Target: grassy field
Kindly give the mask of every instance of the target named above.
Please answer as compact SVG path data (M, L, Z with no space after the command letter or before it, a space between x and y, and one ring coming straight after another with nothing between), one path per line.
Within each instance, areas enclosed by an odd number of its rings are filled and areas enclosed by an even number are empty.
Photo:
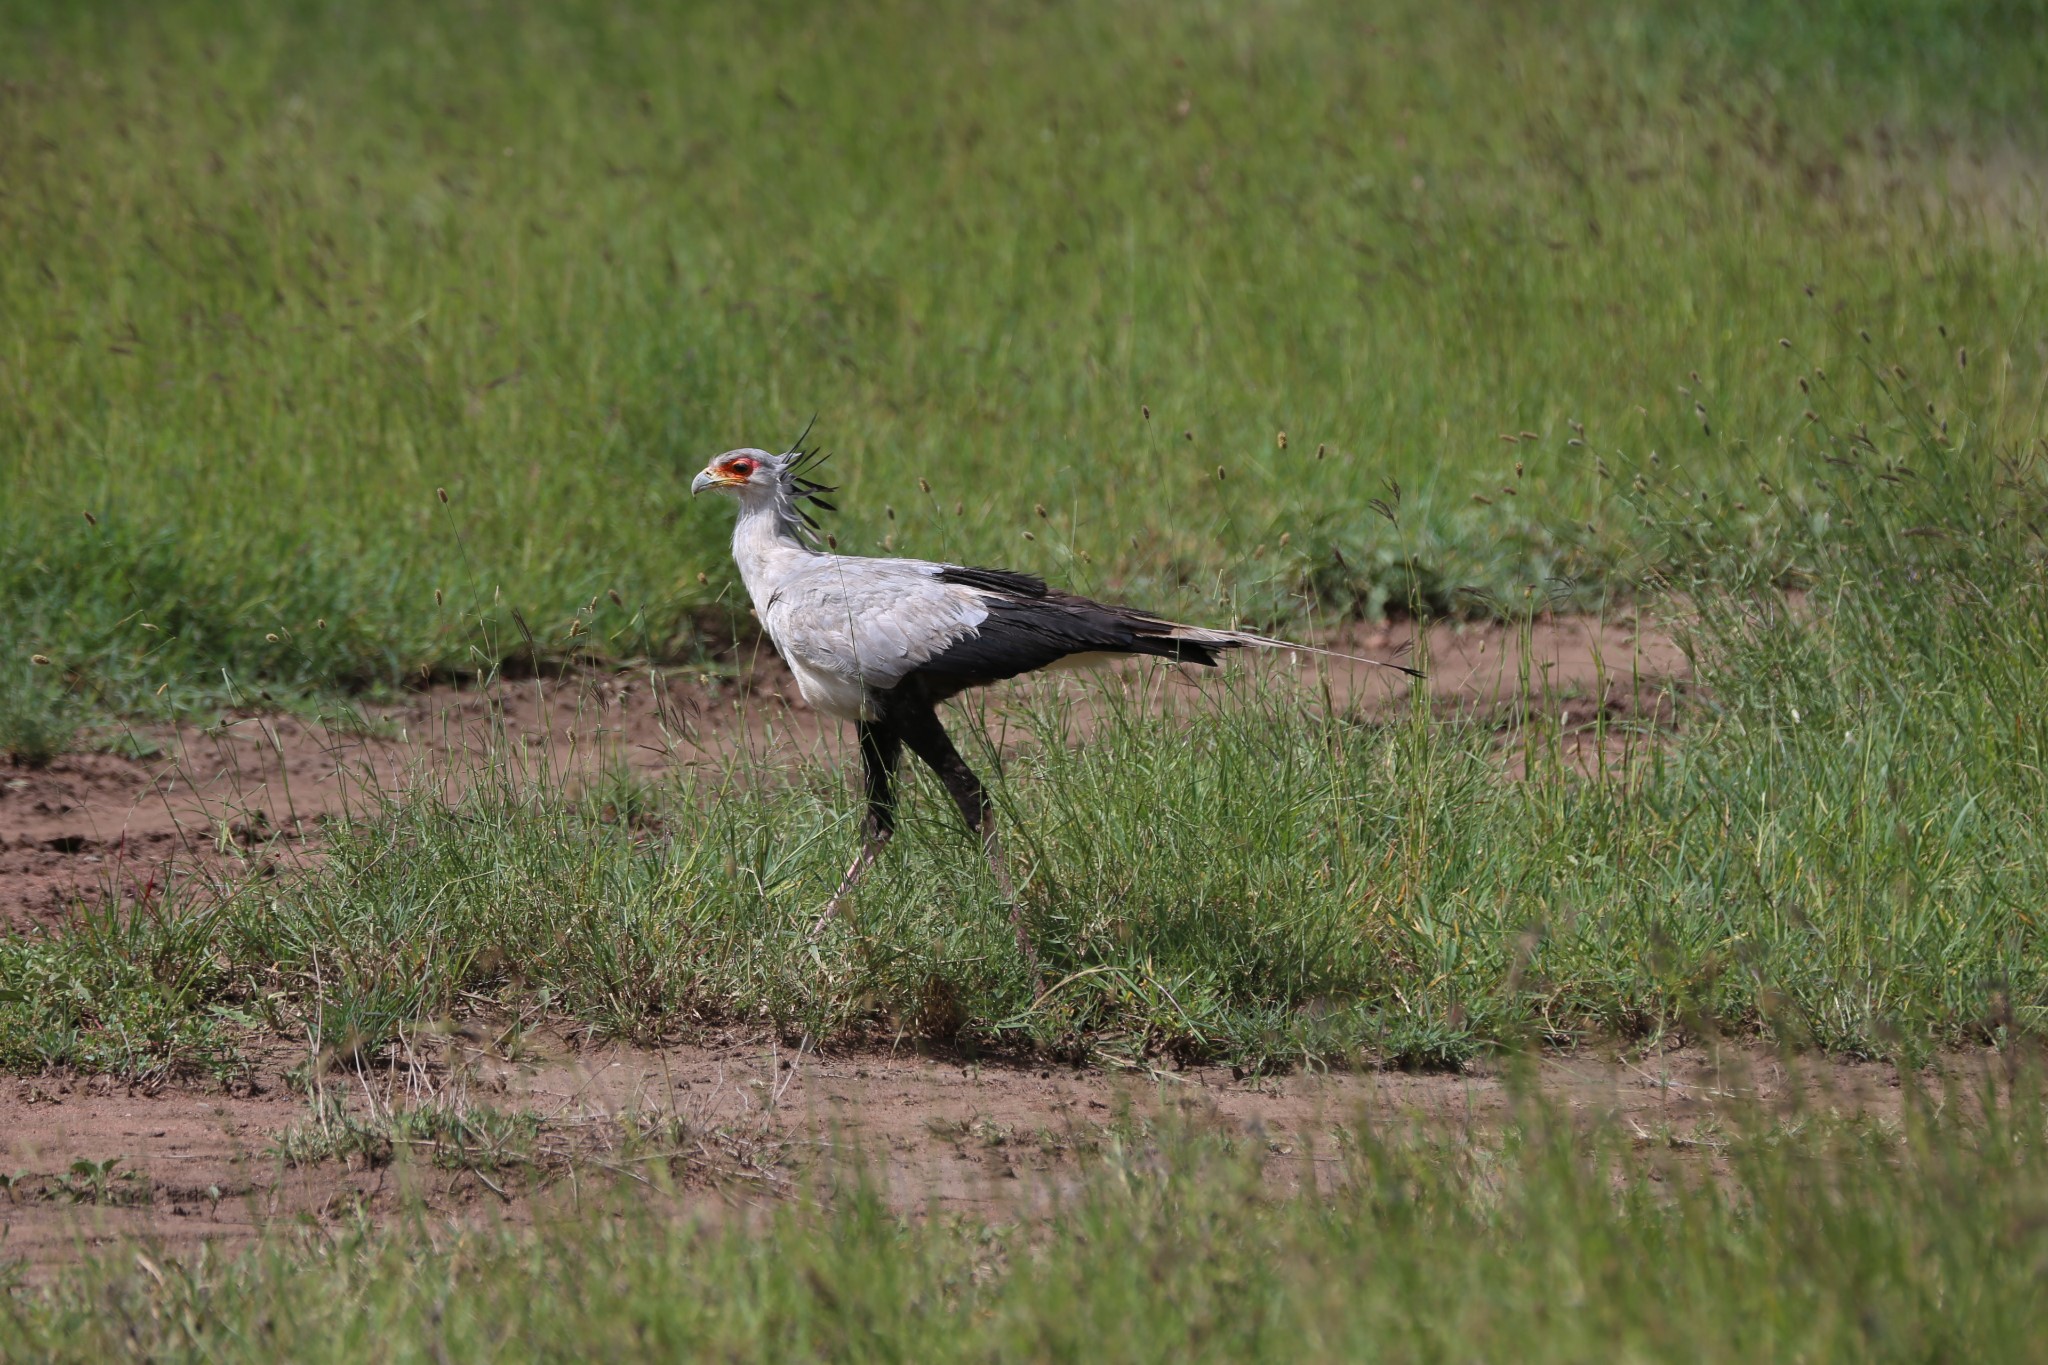
M516 607L543 655L686 658L734 600L720 516L688 505L687 478L711 452L790 439L814 414L846 487L843 543L1004 563L1203 615L1279 622L1411 605L1484 614L1532 584L1590 599L1631 539L1611 510L1599 462L1685 451L1709 488L1790 476L1784 449L1809 405L1771 347L1789 335L1804 366L1848 364L1864 328L1884 361L1933 374L1969 347L1975 388L2002 396L1992 442L2036 435L2043 391L2039 70L2048 57L2040 3L1692 7L1055 6L973 16L946 6L700 7L670 18L629 6L36 5L7 5L0 108L0 646L11 684L85 716L311 694L481 668L524 647ZM1398 535L1368 509L1400 487ZM52 659L54 677L24 682L30 652Z
M1665 584L1684 590L1697 666L1675 735L1640 719L1605 722L1612 762L1589 777L1565 759L1559 699L1531 680L1512 743L1526 775L1506 783L1493 719L1446 720L1425 706L1379 718L1319 705L1285 685L1246 681L1216 702L1165 715L1112 685L1087 744L1066 743L1067 710L1051 696L1030 716L1040 740L1008 759L1001 796L1051 992L1038 999L997 889L933 788L910 803L910 823L848 920L814 943L805 930L856 837L856 794L834 770L765 771L747 762L568 797L545 770L481 766L454 807L432 792L329 829L324 860L281 882L251 878L202 914L88 914L66 937L0 939L0 980L24 986L0 1007L0 1057L13 1066L68 1065L144 1078L236 1069L235 1025L253 1020L343 1056L378 1054L410 1021L539 1001L607 1036L661 1036L687 1018L765 1019L793 1036L891 1035L1129 1062L1162 1055L1264 1068L1302 1063L1455 1066L1498 1046L1729 1033L1912 1063L1937 1049L2048 1032L2040 906L2048 896L2048 851L2036 814L2048 798L2048 737L2031 708L2048 676L2048 592L2039 545L2048 492L2033 465L1950 448L1909 405L1889 423L1814 423L1815 500L1778 493L1769 512L1699 495L1682 468L1651 467L1623 492ZM1790 572L1805 594L1789 602L1776 582Z
M147 1249L99 1259L47 1294L0 1299L0 1350L26 1359L151 1361L544 1359L907 1360L2027 1360L2042 1350L2037 1278L2048 1249L2048 1188L2038 1090L2028 1083L1923 1098L1897 1127L1846 1126L1808 1114L1736 1124L1705 1140L1717 1150L1715 1172L1668 1149L1577 1137L1562 1115L1534 1104L1504 1137L1407 1139L1368 1132L1329 1160L1344 1186L1330 1198L1279 1195L1262 1182L1254 1146L1175 1133L1115 1141L1053 1219L899 1222L854 1171L824 1205L785 1206L751 1223L676 1224L633 1204L605 1216L555 1217L530 1234L450 1229L433 1238L360 1229L289 1236L242 1260L171 1261ZM1956 1117L1988 1106L1989 1122Z
M132 724L264 703L336 711L349 697L531 661L678 664L747 628L725 552L726 515L685 492L707 454L791 438L814 415L844 486L841 545L1005 564L1174 611L1297 628L1388 611L1500 619L1654 599L1680 619L1694 670L1671 730L1620 718L1593 777L1567 764L1556 696L1528 681L1507 780L1493 720L1330 710L1258 682L1171 716L1110 690L1085 747L1050 700L997 790L1052 992L1038 999L982 863L926 787L850 922L801 936L853 843L856 802L839 773L740 769L568 796L544 773L478 772L462 801L401 800L328 829L322 861L150 913L82 912L63 935L0 934L0 1069L105 1073L144 1085L236 1075L251 1037L303 1038L323 1065L377 1059L417 1020L534 1009L601 1037L664 1038L700 1019L1098 1062L1450 1067L1525 1047L1729 1035L1910 1065L1956 1045L2026 1051L2048 1032L2048 728L2048 412L2048 6L2007 4L1500 5L744 6L32 5L0 12L0 751L30 763ZM1236 1156L1200 1142L1104 1172L1048 1231L899 1225L857 1195L739 1234L632 1221L478 1239L394 1229L156 1273L114 1260L6 1300L0 1353L345 1356L375 1326L393 1356L598 1350L1065 1357L1137 1321L1131 1356L1590 1355L2030 1355L2043 1195L2040 1097L2022 1086L1998 1120L1967 1104L1887 1132L1757 1122L1719 1185L1686 1188L1543 1118L1497 1150L1365 1146L1338 1201L1271 1204Z

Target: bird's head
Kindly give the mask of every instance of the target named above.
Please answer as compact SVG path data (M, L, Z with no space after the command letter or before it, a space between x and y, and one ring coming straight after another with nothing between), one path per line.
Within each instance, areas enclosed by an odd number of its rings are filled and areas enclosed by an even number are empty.
M744 499L778 491L782 485L781 472L782 458L763 450L742 447L717 456L693 480L691 490L694 495L709 490L735 493Z
M756 448L740 448L717 456L692 480L692 495L712 490L734 493L747 505L762 503L775 507L780 518L792 525L798 532L816 542L819 528L803 504L807 503L828 512L838 510L825 496L836 490L811 478L826 457L819 449L803 449L801 436L791 450L780 455Z

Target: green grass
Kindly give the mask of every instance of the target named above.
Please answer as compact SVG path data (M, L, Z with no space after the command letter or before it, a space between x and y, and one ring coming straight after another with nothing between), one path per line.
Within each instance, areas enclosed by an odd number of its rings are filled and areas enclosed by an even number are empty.
M2048 1031L2043 690L2048 690L2042 249L2048 245L2048 12L2038 0L1507 6L1189 5L325 6L219 1L96 7L0 3L0 753L34 765L106 722L241 705L292 706L531 661L676 662L746 627L724 552L725 514L684 492L707 454L787 438L815 413L845 485L842 545L1007 564L1181 613L1286 625L1398 610L1500 617L1654 597L1683 612L1694 671L1672 732L1603 720L1620 758L1590 779L1565 763L1556 696L1529 679L1505 741L1487 721L1347 713L1240 676L1212 704L1171 713L1112 691L1085 746L1049 697L996 789L1052 992L1036 1000L994 886L928 782L848 920L802 937L855 840L856 799L840 773L742 766L584 797L498 753L456 802L395 800L331 827L319 861L203 899L194 887L0 942L0 1070L233 1078L252 1038L310 1039L309 1076L381 1058L423 1022L510 1009L610 1036L668 1038L708 1021L1132 1064L1452 1066L1523 1046L1727 1034L1905 1062L1976 1042L2018 1059ZM860 1189L739 1229L687 1230L640 1213L504 1235L410 1225L179 1263L127 1249L0 1308L0 1355L179 1358L653 1354L862 1357L1979 1358L2040 1355L2041 1105L2024 1085L1987 1121L1961 1101L1894 1131L1757 1119L1732 1134L1714 1182L1570 1133L1538 1108L1506 1142L1360 1143L1335 1199L1272 1201L1227 1142L1126 1149L1050 1224L900 1223ZM427 1148L465 1163L523 1160L525 1116L350 1128L315 1116L280 1156Z
M303 698L533 657L678 658L729 590L722 510L688 503L684 478L703 453L825 411L848 478L848 542L1017 563L1212 616L1461 609L1504 617L1676 588L1688 605L1697 678L1677 737L1636 736L1626 769L1589 782L1564 773L1540 686L1516 735L1530 779L1503 785L1488 727L1337 715L1257 687L1174 719L1127 702L1077 751L1053 711L1001 789L1055 991L1035 1004L992 888L928 791L853 923L814 950L799 934L853 839L852 796L835 774L734 772L642 794L661 825L622 823L495 767L459 807L411 802L335 829L324 863L200 913L99 914L65 937L0 940L0 1050L11 1067L70 1065L143 1077L233 1070L246 1023L365 1053L465 1000L532 998L611 1034L663 1033L701 1016L1067 1052L1452 1065L1505 1041L1728 1028L1884 1057L2040 1029L2042 677L2039 277L2035 13L1899 4L1859 23L1845 10L1475 12L1049 7L966 26L948 10L883 6L831 24L806 12L155 10L118 25L67 10L19 8L0 217L7 534L0 534L0 636L36 656L0 712L0 742L34 762L95 711Z
M314 1117L287 1130L273 1143L271 1155L286 1165L306 1166L332 1160L357 1161L373 1166L388 1165L405 1151L446 1169L492 1171L535 1164L532 1151L543 1124L543 1117L530 1111L508 1112L486 1105L415 1104L366 1117L351 1114L331 1099L316 1098Z
M1927 371L1961 344L2009 395L2000 440L2030 435L2040 415L2044 15L2037 0L1983 7L1900 0L1871 6L1490 7L1290 5L723 7L176 4L116 9L13 3L0 12L0 559L0 654L47 653L66 689L99 713L293 698L487 668L509 655L683 658L733 624L722 511L689 503L687 478L710 452L788 439L814 412L846 486L843 543L1010 564L1203 617L1277 621L1406 607L1474 612L1560 577L1583 599L1633 542L1605 519L1596 455L1700 449L1699 478L1722 489L1747 479L1701 432L1695 399L1772 469L1805 404L1768 349L1789 332L1824 366L1847 357L1826 319L1869 328L1888 357ZM1368 506L1401 487L1399 538Z
M543 1215L533 1231L282 1231L241 1257L127 1248L0 1300L0 1351L23 1358L188 1360L719 1359L925 1360L2023 1360L2041 1352L2038 1280L2048 1251L2048 1170L2039 1093L2023 1068L2021 1084L1909 1098L1902 1121L1884 1125L1732 1109L1724 1126L1700 1132L1715 1164L1649 1143L1630 1149L1599 1128L1579 1134L1561 1112L1526 1103L1506 1133L1359 1134L1324 1160L1343 1188L1325 1198L1281 1195L1260 1180L1263 1142L1179 1134L1115 1139L1051 1217L898 1219L854 1170L827 1199L706 1225L668 1218L642 1195L608 1215Z
M0 665L0 755L19 766L41 767L71 747L77 726L75 703L63 687L47 677L48 665L31 658L10 658Z
M1743 500L1703 492L1684 462L1614 469L1611 514L1636 524L1655 586L1683 591L1693 672L1671 733L1634 721L1601 721L1613 760L1589 777L1566 760L1557 694L1522 679L1502 754L1495 720L1353 712L1244 672L1211 702L1171 712L1112 684L1084 743L1052 694L1026 716L1034 741L1004 761L1000 803L1051 990L1038 1000L981 857L929 785L851 914L814 942L806 930L856 838L857 797L837 771L751 765L571 798L544 763L520 768L502 747L447 805L437 783L329 829L320 861L280 880L248 880L202 914L101 912L61 939L0 940L0 1050L13 1059L147 1074L233 1066L227 1020L255 1021L343 1057L376 1057L413 1022L486 1008L544 1008L613 1036L663 1036L711 1019L759 1021L817 1037L900 1036L1130 1063L1163 1056L1260 1068L1295 1064L1453 1066L1501 1045L1730 1032L1847 1054L1915 1060L1938 1048L2048 1033L2048 975L2037 908L2048 898L2048 855L2039 826L2048 743L2032 704L2048 681L2048 482L2036 456L1987 447L1980 408L1929 416L1924 387L1874 366L1837 375L1783 459L1799 494L1762 479ZM1650 687L1619 657L1606 664L1623 691Z

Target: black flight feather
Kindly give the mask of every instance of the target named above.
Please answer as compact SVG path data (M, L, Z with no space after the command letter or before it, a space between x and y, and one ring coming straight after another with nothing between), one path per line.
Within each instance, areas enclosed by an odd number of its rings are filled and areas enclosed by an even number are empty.
M938 574L939 580L974 587L992 595L983 599L988 615L973 632L925 660L915 672L932 680L949 679L961 686L1004 679L1040 669L1072 655L1098 652L1163 657L1177 662L1214 666L1217 662L1217 645L1172 637L1173 623L1139 612L1049 590L1042 580L1030 575L1001 570L947 566Z
M1044 580L1034 575L1008 570L947 565L941 568L937 576L943 582L958 584L990 591L1015 594L1023 597L1041 598L1047 595L1048 587Z

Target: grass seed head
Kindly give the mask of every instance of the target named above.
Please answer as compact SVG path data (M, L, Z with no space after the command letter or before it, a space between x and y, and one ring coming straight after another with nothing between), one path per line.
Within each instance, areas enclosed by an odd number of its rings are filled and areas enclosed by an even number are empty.
M444 598L442 590L437 587L433 593L436 605L439 606L443 604Z
M1319 462L1325 458L1327 447L1325 443L1319 443L1317 447L1315 457Z
M1041 519L1050 519L1047 510L1041 502L1034 505L1034 513Z
M436 495L439 502L444 505L448 504L449 499L447 491L444 487L437 486L436 490Z
M931 490L928 482L924 478L920 477L917 481L921 493L928 495Z
M97 520L94 514L90 510L85 510L82 514L88 525L95 527L97 526Z
M1967 348L1959 347L1956 353L1956 362L1959 369L1967 368L1968 360Z
M615 606L623 607L623 600L622 596L617 589L613 588L607 590L607 595Z
M1779 347L1786 350L1792 349L1792 341L1788 338L1782 337L1777 340Z
M49 656L41 653L33 653L30 657L31 664L35 666L50 666L52 662Z
M1287 449L1288 443L1287 433L1283 430L1277 432L1276 442L1277 448L1281 450Z

